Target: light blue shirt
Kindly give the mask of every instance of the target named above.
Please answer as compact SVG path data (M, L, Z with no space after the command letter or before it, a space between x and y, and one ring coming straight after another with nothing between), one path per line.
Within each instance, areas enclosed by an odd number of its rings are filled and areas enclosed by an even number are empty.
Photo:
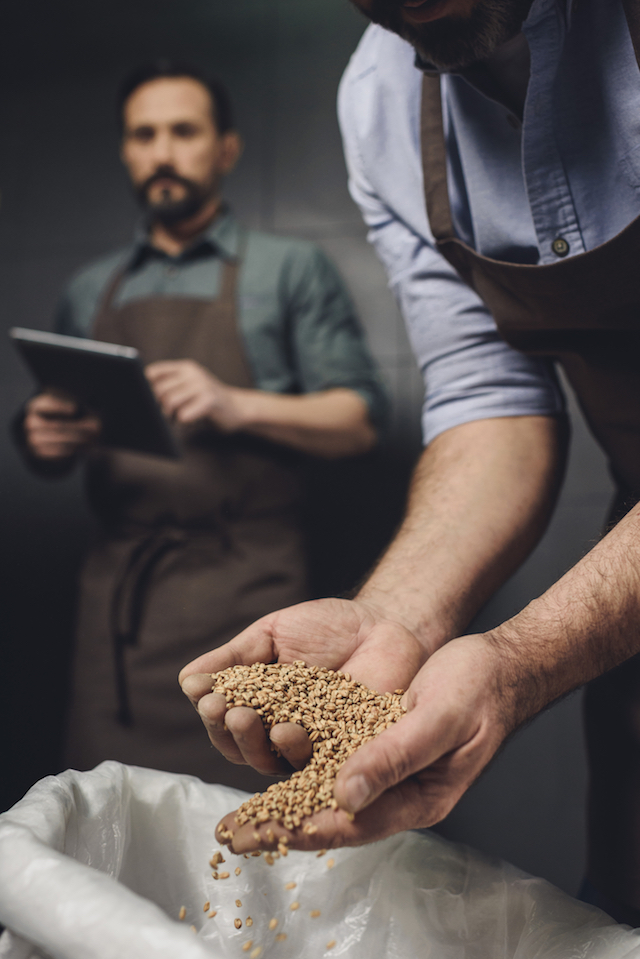
M457 235L484 255L513 262L550 264L558 259L551 244L561 236L569 245L569 256L588 250L612 238L640 213L640 74L620 0L581 0L571 8L562 0L535 0L522 30L530 47L531 71L522 122L501 103L485 95L462 75L442 77L443 112L447 147L450 202ZM339 96L339 112L352 193L370 229L369 237L386 267L391 287L397 295L426 385L423 419L425 443L452 426L487 417L561 413L564 402L551 363L522 355L503 342L485 305L435 249L425 210L420 149L420 101L422 74L414 64L414 48L393 34L374 25L366 31L342 79Z

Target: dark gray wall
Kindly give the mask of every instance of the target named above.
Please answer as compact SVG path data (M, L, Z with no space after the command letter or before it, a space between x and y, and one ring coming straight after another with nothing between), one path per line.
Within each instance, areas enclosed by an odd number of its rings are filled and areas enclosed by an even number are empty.
M340 74L365 24L344 0L129 0L27 0L3 12L4 28L0 36L1 127L0 180L0 319L3 324L48 328L58 292L69 275L86 261L126 242L136 215L118 159L112 100L117 77L138 61L160 54L186 56L223 75L231 88L248 148L227 195L247 224L317 240L337 262L349 284L394 398L392 441L374 463L354 464L345 475L351 490L341 508L348 539L364 544L351 565L333 559L333 571L342 584L380 547L397 516L409 464L417 453L421 385L383 271L365 242L359 214L348 197L335 113L335 95ZM7 422L31 389L30 381L6 342L0 353L0 395L3 423L0 435L2 672L0 697L7 714L0 731L0 802L10 804L37 778L59 768L58 748L65 696L75 572L90 529L78 478L47 484L26 473L8 438ZM499 854L574 891L582 868L585 776L578 695L541 717L515 739L444 824L443 833ZM572 458L564 494L550 530L539 548L481 615L477 625L490 625L517 611L573 563L598 534L610 489L602 460L577 417ZM325 530L323 564L330 544Z

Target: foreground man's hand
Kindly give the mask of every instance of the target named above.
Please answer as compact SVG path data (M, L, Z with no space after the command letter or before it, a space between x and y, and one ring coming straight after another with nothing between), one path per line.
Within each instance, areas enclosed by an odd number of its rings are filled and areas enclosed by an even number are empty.
M224 696L211 693L211 674L236 665L260 662L291 662L302 659L306 664L348 671L353 678L380 692L406 689L425 659L425 649L410 632L400 624L384 619L372 607L358 602L336 599L326 599L304 603L263 617L225 645L195 660L181 671L180 680L183 690L198 710L213 744L230 762L250 764L259 771L270 775L287 774L305 764L311 753L311 746L304 730L297 724L280 724L271 730L271 742L279 749L280 757L272 750L260 718L254 710L242 707L227 710Z
M230 846L237 854L260 848L274 848L280 836L288 835L290 848L311 850L361 844L379 840L400 831L429 826L443 819L484 768L518 720L513 689L501 687L500 651L483 635L455 639L431 656L412 682L404 698L407 716L357 751L343 766L337 777L334 795L341 808L335 811L327 809L305 821L313 823L318 830L309 836L301 828L293 833L274 823L238 827L231 812L221 821L224 828L234 833Z

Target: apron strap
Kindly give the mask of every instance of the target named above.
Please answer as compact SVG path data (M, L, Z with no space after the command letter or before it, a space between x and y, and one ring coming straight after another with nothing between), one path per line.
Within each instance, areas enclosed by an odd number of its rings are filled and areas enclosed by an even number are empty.
M240 226L238 228L238 248L235 257L223 258L222 270L222 274L218 299L221 304L227 305L231 304L234 308L237 301L237 291L239 279L239 275L244 261L248 240L247 230Z
M96 312L96 317L108 310L112 308L114 298L126 272L126 267L122 267L117 269L108 282L106 289L100 301L98 309Z
M440 77L424 75L422 85L421 118L421 148L424 190L428 219L432 233L436 241L449 239L455 236L452 219L447 186L446 148L443 125Z
M144 612L144 603L148 585L158 564L166 554L184 545L186 536L182 531L155 529L142 539L132 551L118 580L113 591L109 616L113 644L117 706L117 722L126 727L132 726L134 721L128 689L125 656L126 647L136 646Z

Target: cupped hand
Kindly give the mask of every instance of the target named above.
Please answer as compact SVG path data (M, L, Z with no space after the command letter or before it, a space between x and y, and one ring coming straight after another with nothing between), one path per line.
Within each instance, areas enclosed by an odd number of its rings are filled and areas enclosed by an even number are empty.
M243 421L241 409L243 393L247 392L224 383L194 360L156 361L145 368L145 373L166 416L182 424L189 424L207 418L222 431L233 432L241 427Z
M47 391L34 397L27 403L25 411L24 427L27 446L31 453L38 458L52 460L73 457L98 438L101 430L101 423L98 417L94 415L79 416L78 404L73 398L51 391Z
M334 793L340 809L327 809L303 822L301 828L292 833L275 823L238 827L231 812L220 825L234 834L230 846L238 854L258 848L272 848L281 835L289 835L289 847L309 850L361 844L376 841L403 830L430 826L444 818L489 762L517 722L513 691L504 678L501 654L483 634L455 639L434 653L418 673L404 696L407 715L351 756L338 773ZM302 829L309 821L318 828L311 836Z
M425 649L412 633L400 624L386 619L372 607L361 602L337 599L323 599L300 604L265 616L225 645L198 658L182 670L179 679L185 693L199 712L212 743L230 762L250 764L260 772L271 775L289 774L293 768L301 768L308 760L312 750L307 735L300 725L285 723L274 726L268 739L258 713L247 707L238 707L227 710L225 697L211 692L212 684L211 674L233 666L275 662L290 663L300 659L307 664L347 671L356 680L379 692L406 689L426 657Z

